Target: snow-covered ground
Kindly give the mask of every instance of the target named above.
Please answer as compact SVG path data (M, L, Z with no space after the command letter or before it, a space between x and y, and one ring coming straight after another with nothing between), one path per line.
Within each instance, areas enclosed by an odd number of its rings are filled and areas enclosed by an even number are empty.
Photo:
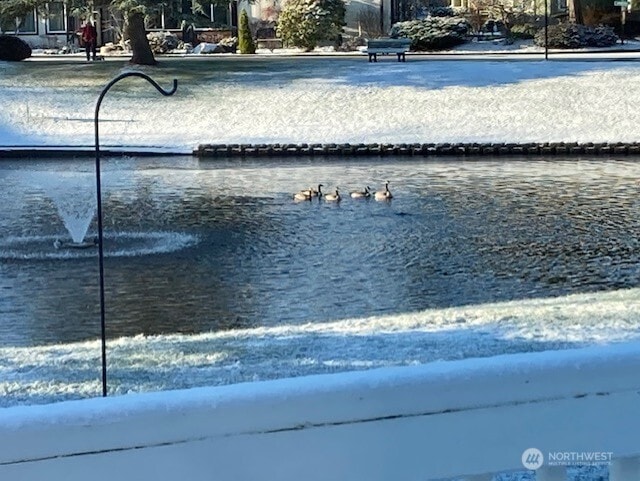
M605 293L583 294L554 299L529 300L432 310L388 316L338 320L334 322L233 330L194 335L137 336L108 341L108 351L111 393L116 394L184 388L393 366L419 364L526 351L561 349L634 340L640 337L640 292L636 288ZM96 341L35 347L0 347L0 406L57 401L63 399L95 396L99 391L100 342Z
M227 57L201 60L195 73L179 63L198 60L165 60L162 68L146 70L168 88L174 73L180 83L176 96L165 99L140 80L127 80L108 94L101 111L101 144L109 146L127 146L189 152L200 143L357 142L542 142L546 141L591 142L637 141L636 128L640 121L640 64L633 61L545 61L541 60L491 61L413 59L401 64L390 58L370 65L364 57L273 59L262 57L250 61ZM130 67L118 60L95 65L76 62L50 76L33 75L38 66L47 69L47 62L0 64L0 145L93 145L93 109L100 90L114 75Z

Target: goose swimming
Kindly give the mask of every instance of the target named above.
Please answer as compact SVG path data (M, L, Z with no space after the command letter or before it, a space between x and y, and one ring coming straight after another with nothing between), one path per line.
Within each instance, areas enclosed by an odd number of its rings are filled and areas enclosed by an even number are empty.
M316 190L311 187L307 190L304 190L300 192L303 193L310 195L312 197L322 197L323 195L321 189L323 186L323 184L318 184L318 186L317 190Z
M388 187L389 186L389 182L388 180L385 184L385 190L383 191L377 191L375 194L375 198L377 201L381 201L388 200L392 199L393 197Z
M310 191L301 191L299 192L298 192L293 195L293 199L296 201L311 201L313 196L308 192Z
M369 186L366 186L364 190L362 191L355 191L350 193L351 198L357 199L361 199L370 198L371 194Z
M324 197L326 202L340 202L341 198L338 188L336 188L335 193L336 194L326 194Z

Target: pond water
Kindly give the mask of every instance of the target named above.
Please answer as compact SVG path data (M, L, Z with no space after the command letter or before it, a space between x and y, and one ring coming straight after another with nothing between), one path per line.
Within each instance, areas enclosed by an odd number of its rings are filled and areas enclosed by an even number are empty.
M340 319L633 287L640 283L640 202L637 195L640 165L634 162L570 161L412 161L395 159L321 162L309 160L263 161L199 161L191 158L109 159L104 164L104 201L108 334L111 338L141 334L193 333L284 324L315 323ZM3 214L0 220L1 346L24 346L94 339L98 309L96 249L54 249L53 239L68 237L59 203L90 205L88 237L95 234L92 161L27 162L1 163ZM293 203L293 192L321 182L326 193L339 186L344 198L338 206L320 201ZM349 199L349 190L380 189L387 179L394 197L390 203Z

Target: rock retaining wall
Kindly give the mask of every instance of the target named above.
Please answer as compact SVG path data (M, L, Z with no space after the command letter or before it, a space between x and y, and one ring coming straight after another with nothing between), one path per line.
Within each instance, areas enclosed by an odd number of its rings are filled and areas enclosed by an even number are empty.
M352 144L348 143L284 144L207 144L198 146L191 154L199 158L294 156L384 156L388 155L403 156L455 156L459 157L496 156L518 157L525 156L583 155L592 156L606 156L617 155L640 156L640 143L572 143L558 142L551 143L406 143ZM95 151L88 147L68 148L70 147L50 148L17 147L5 148L0 147L0 158L34 158L85 157L95 155ZM175 152L147 150L143 147L120 147L114 148L102 147L101 152L102 156L118 156L122 155L153 156L182 155Z
M281 144L209 144L199 146L194 152L194 156L203 157L253 156L316 155L418 155L424 156L435 155L476 156L489 155L493 156L502 155L511 156L534 155L613 155L640 155L640 143L577 143L551 142L546 143L409 143L349 144L351 143Z

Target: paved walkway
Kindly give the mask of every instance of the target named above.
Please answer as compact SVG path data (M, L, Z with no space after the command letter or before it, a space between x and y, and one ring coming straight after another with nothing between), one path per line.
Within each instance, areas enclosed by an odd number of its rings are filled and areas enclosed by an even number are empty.
M511 61L516 60L578 60L582 61L591 60L640 60L640 41L632 40L624 44L620 44L611 48L602 48L570 50L549 49L546 55L543 48L537 47L493 49L489 47L484 49L476 48L463 49L438 52L407 52L408 61L414 60L507 60ZM367 58L366 54L362 52L337 52L325 51L301 52L294 49L277 49L273 51L265 49L253 55L233 54L170 54L156 55L157 60L189 58L189 59L216 60L288 58ZM85 53L65 54L47 54L37 51L28 61L61 61L86 62ZM103 55L104 61L120 61L129 59L131 55L123 54ZM396 61L395 56L380 56L381 61Z

